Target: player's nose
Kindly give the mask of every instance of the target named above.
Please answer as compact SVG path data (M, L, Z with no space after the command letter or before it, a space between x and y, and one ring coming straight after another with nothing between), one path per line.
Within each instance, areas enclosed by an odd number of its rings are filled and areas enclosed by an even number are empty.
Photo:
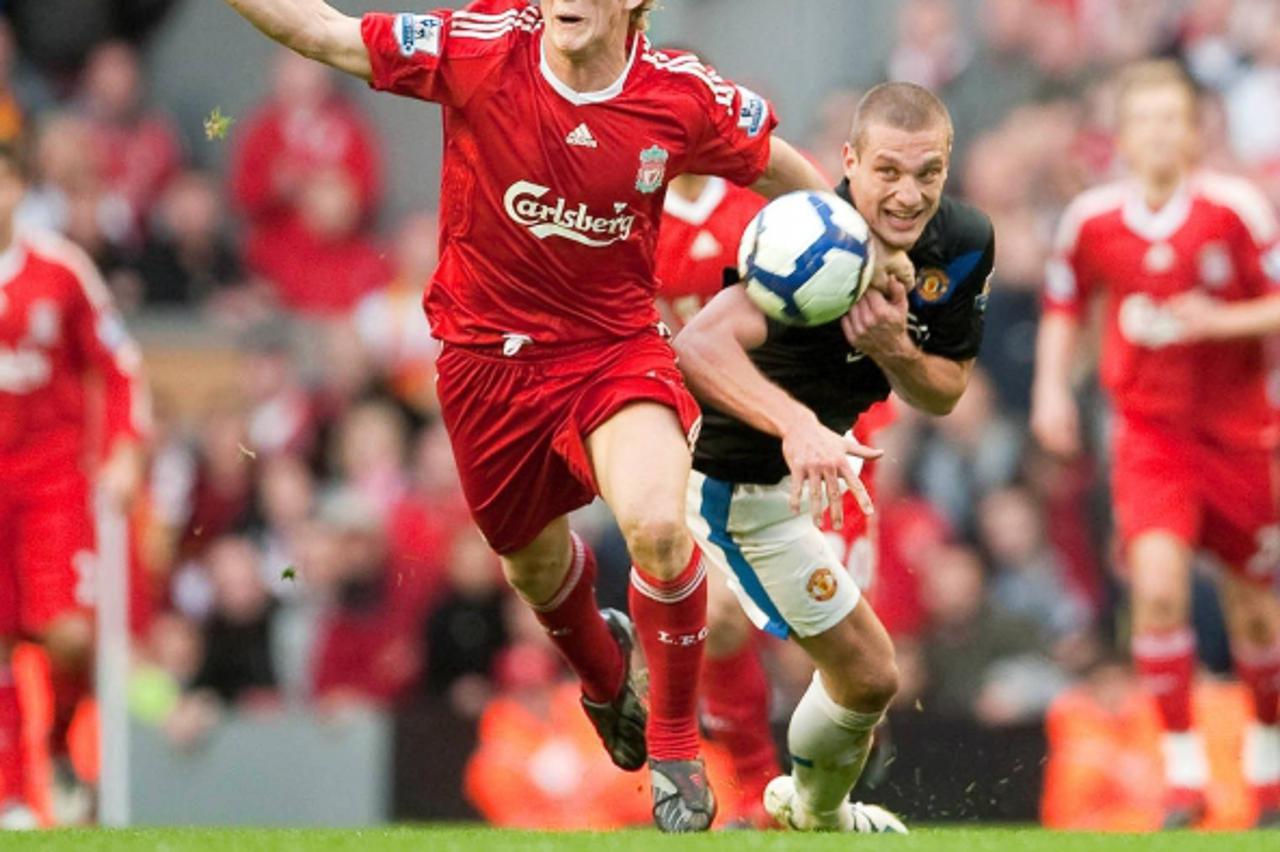
M914 208L919 205L923 197L921 190L915 180L909 180L901 181L897 189L897 197L900 203L905 207L910 208Z

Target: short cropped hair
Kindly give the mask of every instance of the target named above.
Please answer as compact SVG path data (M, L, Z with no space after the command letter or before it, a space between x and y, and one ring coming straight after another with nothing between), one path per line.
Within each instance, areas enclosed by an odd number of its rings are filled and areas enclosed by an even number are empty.
M1178 61L1171 59L1156 59L1139 61L1123 67L1116 77L1116 103L1119 115L1122 119L1125 100L1136 91L1169 86L1179 87L1185 92L1193 116L1199 105L1199 92L1195 84L1184 68Z
M950 149L954 136L954 129L949 112L940 99L926 88L910 82L887 82L875 86L862 97L855 110L850 139L855 149L860 151L867 128L874 124L883 124L896 129L914 132L941 126L946 130L947 148Z
M641 5L631 12L631 25L638 31L643 32L648 29L649 21L649 16L656 5L657 0L644 0Z

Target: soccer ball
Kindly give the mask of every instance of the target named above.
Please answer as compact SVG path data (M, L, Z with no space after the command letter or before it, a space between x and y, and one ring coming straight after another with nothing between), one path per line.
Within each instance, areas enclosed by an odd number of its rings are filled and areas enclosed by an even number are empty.
M790 325L815 326L837 320L861 298L870 284L873 269L869 228L860 214L849 204L832 193L796 191L773 200L748 224L739 246L739 273L750 299L769 317Z

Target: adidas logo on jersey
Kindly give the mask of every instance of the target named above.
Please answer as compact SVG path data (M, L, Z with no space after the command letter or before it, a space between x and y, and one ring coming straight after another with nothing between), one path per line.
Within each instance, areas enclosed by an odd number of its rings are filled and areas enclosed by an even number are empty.
M585 123L580 124L566 136L566 143L572 146L582 147L595 149L599 146Z

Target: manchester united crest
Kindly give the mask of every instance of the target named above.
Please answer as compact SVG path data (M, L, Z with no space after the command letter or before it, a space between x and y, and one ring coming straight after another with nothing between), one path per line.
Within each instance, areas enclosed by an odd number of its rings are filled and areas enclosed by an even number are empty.
M640 163L635 188L643 194L651 194L662 188L665 180L665 170L669 155L669 151L657 145L641 151L639 155Z
M935 303L940 301L948 294L950 287L950 279L945 270L937 268L924 268L920 273L918 286L916 292L921 300L927 303Z
M828 568L823 567L814 571L809 578L806 585L806 589L811 598L818 602L826 602L833 598L837 590L838 582L833 572Z

